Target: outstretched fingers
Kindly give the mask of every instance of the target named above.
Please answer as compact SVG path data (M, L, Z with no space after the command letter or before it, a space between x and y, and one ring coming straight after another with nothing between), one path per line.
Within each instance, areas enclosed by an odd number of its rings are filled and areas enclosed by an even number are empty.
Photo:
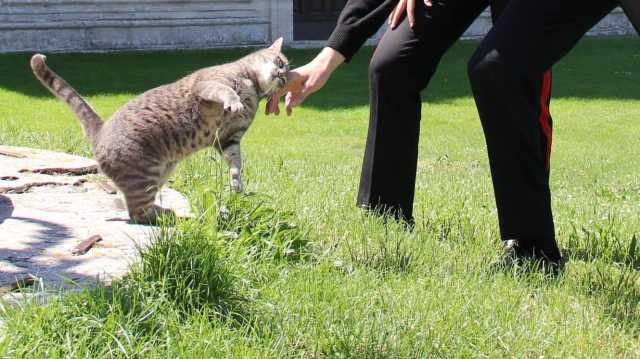
M403 17L406 10L407 2L407 0L401 0L392 12L389 21L389 25L393 31L400 23Z
M288 77L287 86L273 95L266 106L266 114L272 114L279 115L280 111L279 105L280 103L280 98L284 96L287 113L290 116L294 107L300 104L306 98L308 83L308 76L303 76L294 69L287 74Z
M265 108L265 115L268 115L273 114L278 115L280 114L280 110L279 106L280 98L286 93L283 91L279 91L271 96L268 100L267 104Z
M409 24L412 29L413 28L415 24L415 0L407 0L407 10L406 8Z
M286 110L289 116L292 114L293 108L303 103L308 94L306 85L296 92L291 92L287 93L285 100Z
M392 12L389 18L388 24L393 31L399 25L406 13L410 27L413 28L416 22L416 16L415 18L416 8L416 0L400 0L396 7ZM423 0L426 7L432 7L433 5L432 0Z

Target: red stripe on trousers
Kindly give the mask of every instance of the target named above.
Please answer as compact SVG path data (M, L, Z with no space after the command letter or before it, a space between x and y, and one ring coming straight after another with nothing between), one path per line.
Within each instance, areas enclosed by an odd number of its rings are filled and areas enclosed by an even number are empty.
M539 120L540 125L545 136L547 141L546 156L546 164L548 170L550 167L550 159L552 143L552 134L551 119L549 107L549 102L551 94L551 70L547 70L544 74L540 101L541 109Z

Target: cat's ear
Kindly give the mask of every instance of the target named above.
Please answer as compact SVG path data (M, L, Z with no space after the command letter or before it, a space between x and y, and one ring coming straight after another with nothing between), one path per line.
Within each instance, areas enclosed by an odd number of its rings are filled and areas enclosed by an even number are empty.
M274 50L280 52L282 52L283 43L284 41L283 37L279 37L269 48L269 49Z

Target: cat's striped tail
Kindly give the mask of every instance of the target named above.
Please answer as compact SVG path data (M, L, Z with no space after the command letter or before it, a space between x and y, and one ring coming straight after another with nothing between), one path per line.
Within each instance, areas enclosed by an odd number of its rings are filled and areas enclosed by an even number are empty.
M31 58L30 65L35 75L46 88L57 97L67 103L80 121L85 133L94 146L103 123L99 116L83 97L80 96L68 83L49 68L45 63L46 57L41 54L36 54Z

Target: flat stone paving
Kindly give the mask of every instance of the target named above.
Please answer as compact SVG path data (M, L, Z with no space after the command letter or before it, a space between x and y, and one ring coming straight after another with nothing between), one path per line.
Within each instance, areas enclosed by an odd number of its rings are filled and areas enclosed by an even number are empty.
M106 178L95 174L71 175L59 174L51 175L21 171L55 167L78 168L96 165L94 160L63 153L19 147L0 146L0 288L6 288L18 279L31 275L37 277L45 287L76 286L72 283L88 284L95 283L96 279L107 282L125 274L130 264L137 259L135 246L143 246L149 243L155 227L131 224L120 194L110 193L98 183ZM172 208L179 216L189 216L189 202L178 192L165 187L156 202L166 208ZM94 235L100 235L103 239L84 255L73 255L72 251L79 243Z

